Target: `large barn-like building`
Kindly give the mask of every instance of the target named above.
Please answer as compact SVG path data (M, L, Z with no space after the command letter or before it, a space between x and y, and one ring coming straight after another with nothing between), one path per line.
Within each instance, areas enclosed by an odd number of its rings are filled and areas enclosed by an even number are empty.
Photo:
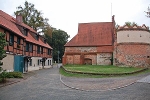
M127 25L115 27L114 15L112 18L112 22L106 22L86 23L80 23L79 26L77 35L70 40L65 46L65 52L63 58L63 64L82 64L101 65L111 65L139 67L150 67L150 31L148 27L144 25L140 26L136 25Z
M114 39L113 41L114 37L115 26L114 15L112 18L112 22L104 22L86 23L80 23L78 29L78 34L69 41L65 46L65 52L63 58L63 64L84 64L101 65L108 65L113 63L113 51L114 45L113 47Z

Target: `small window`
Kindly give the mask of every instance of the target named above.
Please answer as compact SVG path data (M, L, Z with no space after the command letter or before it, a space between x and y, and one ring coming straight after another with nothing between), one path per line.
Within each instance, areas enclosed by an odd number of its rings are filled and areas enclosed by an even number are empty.
M141 37L142 37L141 33L140 36Z
M14 37L11 33L9 39L9 45L12 46L14 42Z
M39 55L40 51L40 46L37 46L37 52Z
M39 40L39 35L37 33L35 36L36 41L37 40Z
M48 61L48 66L49 64L49 59Z
M23 34L26 36L28 36L28 30L24 28L23 29Z
M30 59L30 63L29 63L31 67L32 65L32 59Z
M51 64L51 60L49 60L50 62L50 66Z
M26 43L26 50L28 53L29 49L29 43Z
M38 59L38 65L40 65L40 59Z
M17 44L20 45L20 38L18 36L17 40Z
M46 44L46 39L44 39L44 43Z
M33 52L33 45L31 44L29 44L29 51L32 52Z
M52 54L51 53L51 50L49 48L48 50L48 55Z
M150 56L147 56L147 58L150 58Z
M41 47L41 54L43 54L43 47Z

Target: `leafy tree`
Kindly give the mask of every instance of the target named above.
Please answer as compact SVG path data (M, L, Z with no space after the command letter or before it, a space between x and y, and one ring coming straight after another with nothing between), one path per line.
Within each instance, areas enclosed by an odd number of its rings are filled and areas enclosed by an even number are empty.
M143 11L146 13L146 17L150 18L150 8L148 6L147 11Z
M128 22L130 21L126 22L125 21L125 25L130 26L137 25L137 23L133 22Z
M52 33L51 29L52 30L49 24L48 23L48 18L44 18L43 19L42 12L37 10L36 8L35 10L34 4L30 3L29 3L26 1L25 0L24 7L20 6L17 7L17 11L13 13L16 15L22 15L23 19L23 22L31 27L35 30L39 32L39 33L44 32L49 32L49 34L53 34Z
M1 61L5 56L6 58L6 51L4 49L5 45L6 46L5 33L0 32L0 66L4 65L3 64ZM0 69L2 70L1 67Z
M68 40L69 36L70 37L67 33L62 30L57 30L56 28L52 28L48 23L49 19L48 18L44 18L42 17L42 13L36 9L34 8L34 4L29 3L26 1L25 0L24 7L20 6L16 8L19 10L13 13L16 15L22 15L23 19L23 22L31 27L35 30L39 32L39 33L41 32L45 34L43 34L47 40L48 44L52 46L53 50L53 57L54 61L58 61L58 50L59 52L59 59L60 63L62 59L61 59L64 53L64 46Z
M58 30L54 28L53 27L52 37L51 37L47 34L45 34L46 39L47 37L47 42L52 46L53 50L53 60L58 62L58 54L60 59L59 58L59 62L62 62L62 57L64 53L64 48L65 50L64 46L67 42L69 37L70 37L65 31L58 29L60 30Z

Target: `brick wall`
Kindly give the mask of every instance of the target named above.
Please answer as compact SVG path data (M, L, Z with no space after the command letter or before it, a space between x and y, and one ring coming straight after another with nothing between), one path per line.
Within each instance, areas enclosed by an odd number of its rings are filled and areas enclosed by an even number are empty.
M96 64L101 65L110 65L111 63L110 57L111 59L112 57L112 53L105 53L103 52L99 54L99 48L97 47L66 47L65 49L65 53L63 57L63 64L87 64L98 65Z
M135 67L150 67L150 45L146 44L136 43L126 43L122 44L118 44L116 50L116 56L115 61L116 65L132 66Z

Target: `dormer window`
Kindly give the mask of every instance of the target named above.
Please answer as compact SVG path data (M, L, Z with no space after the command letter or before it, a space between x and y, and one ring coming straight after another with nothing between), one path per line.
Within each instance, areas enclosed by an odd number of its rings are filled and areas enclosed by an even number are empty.
M46 44L46 39L44 39L44 43Z
M28 36L28 30L26 29L24 29L24 35L27 36Z
M22 28L22 33L26 36L28 36L28 30L26 28Z
M35 37L36 40L39 40L39 36L38 33Z

